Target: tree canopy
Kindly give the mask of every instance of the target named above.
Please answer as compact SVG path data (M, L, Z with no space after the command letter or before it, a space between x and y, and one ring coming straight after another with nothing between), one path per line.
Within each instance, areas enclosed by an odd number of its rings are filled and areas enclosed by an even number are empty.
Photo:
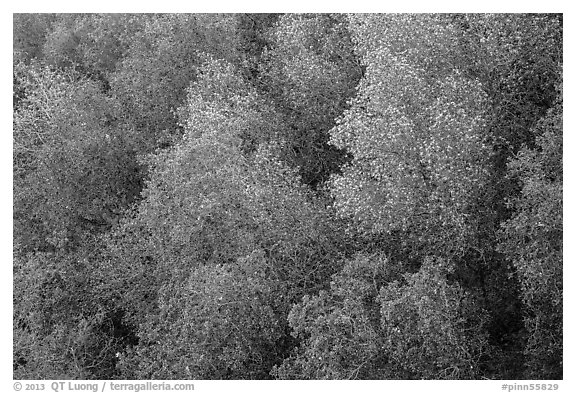
M563 63L563 18L555 14L15 14L13 20L13 210L14 234L13 363L15 379L561 379L563 362Z

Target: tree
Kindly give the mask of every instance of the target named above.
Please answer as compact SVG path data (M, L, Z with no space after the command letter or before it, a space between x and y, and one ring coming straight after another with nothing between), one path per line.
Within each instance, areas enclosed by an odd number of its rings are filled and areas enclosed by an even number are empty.
M56 15L52 14L13 14L13 50L15 60L27 62L34 58L41 57L42 51L47 35L56 19Z
M486 318L472 296L446 278L454 269L444 261L431 258L425 260L419 272L412 274L401 274L400 266L380 255L358 256L346 262L343 270L333 276L330 289L312 297L305 296L301 303L294 306L288 318L295 335L301 339L301 347L274 372L277 377L292 379L449 379L476 378L481 374L481 357L489 348L483 326Z
M523 302L525 306L525 323L529 334L525 352L527 359L527 378L562 379L562 314L563 284L562 199L563 179L562 160L563 108L561 83L557 102L537 124L532 131L536 137L536 148L524 147L508 165L509 175L519 182L522 188L519 196L510 201L516 213L502 225L500 251L514 264L521 284Z
M86 35L86 31L82 27L81 21L84 18L82 14L62 14L57 16L53 27L45 37L46 40L42 49L42 56L46 61L50 65L61 68L79 68L83 63L82 54L80 48L80 43Z
M79 48L82 58L82 66L89 76L104 81L104 88L109 88L109 83L113 74L121 64L123 59L127 56L134 37L142 32L146 23L152 16L144 14L89 14L76 23L75 29L83 33L80 37Z
M502 358L495 360L494 364L501 364L502 378L517 378L523 376L524 360L522 354L524 347L525 325L522 319L525 309L522 292L522 279L509 252L501 252L501 225L519 213L515 210L519 205L509 202L522 199L522 177L510 172L512 166L506 165L523 149L539 149L536 142L540 132L536 125L555 103L558 95L557 87L562 81L562 16L547 14L475 14L471 15L453 15L453 23L459 32L459 53L462 59L462 71L468 76L479 80L489 99L490 105L487 116L488 143L492 150L489 166L489 177L474 208L476 219L476 235L470 251L465 257L469 271L476 271L467 281L482 283L488 310L492 313L491 323L488 328L492 341L502 349ZM533 370L544 365L532 366L528 367Z
M469 379L562 378L562 106L562 15L550 14L370 14L356 15L144 14L15 14L14 19L13 121L14 235L14 375L18 378L96 379L139 378Z
M327 215L300 182L295 172L279 161L275 144L258 139L265 135L274 136L280 118L228 63L209 58L201 69L198 80L190 86L186 105L179 110L185 134L175 145L149 156L150 177L143 192L143 199L132 217L126 218L109 239L109 262L106 268L112 278L111 292L119 294L118 304L125 310L127 323L140 327L138 332L141 342L127 360L147 376L155 366L146 363L157 357L163 359L173 358L167 348L179 337L159 333L166 318L164 307L200 307L186 301L186 296L178 290L184 286L207 285L202 312L216 317L215 292L219 296L249 300L251 293L234 282L234 276L243 284L244 260L257 263L259 273L263 274L261 283L270 293L266 304L272 311L262 310L267 319L260 322L270 336L265 347L243 355L239 349L247 346L241 335L235 335L222 347L200 345L191 337L177 343L205 354L205 360L196 363L189 358L170 368L168 359L159 365L162 375L187 377L186 364L193 374L205 377L225 358L236 364L229 372L217 374L219 378L232 378L246 371L246 361L255 367L249 371L253 377L267 375L272 364L290 348L286 318L292 303L326 285L326 280L337 268L338 243ZM198 340L222 332L209 323L194 322ZM173 326L176 332L187 327L190 321L176 319ZM149 339L158 335L167 339L156 345ZM245 325L244 316L236 315L233 323ZM252 310L250 305L238 303L241 310ZM212 288L219 279L223 280L221 288ZM200 278L204 276L215 277L204 283ZM265 354L275 347L274 355ZM150 319L158 322L146 324Z
M479 301L473 294L465 291L457 283L449 281L449 275L454 272L454 265L440 259L427 258L418 273L404 276L407 282L405 287L397 281L380 290L379 299L382 306L382 325L386 338L390 358L417 379L475 379L482 376L485 356L490 354L491 350L485 328L488 318Z
M279 359L277 343L283 334L282 324L273 308L276 285L266 277L266 267L262 253L255 253L250 256L231 263L200 266L191 269L189 277L180 289L167 285L161 288L158 301L159 313L146 320L140 328L140 341L137 347L123 355L120 366L125 376L140 379L266 379L269 368Z
M113 297L103 289L106 278L99 272L98 253L98 243L75 252L60 252L14 253L13 327L14 341L13 349L14 365L14 377L21 379L42 379L49 378L72 379L114 379L118 374L115 368L117 360L115 354L134 340L122 320L118 309L113 306Z
M230 60L236 57L235 24L232 15L192 14L167 14L154 16L146 20L143 29L130 38L128 52L111 78L111 91L121 104L123 109L121 119L135 129L143 153L150 153L157 147L171 144L171 137L180 136L181 132L174 111L185 103L186 97L186 89L197 76L197 70L203 61L203 54L206 53L218 58Z
M261 69L261 87L274 101L288 126L283 137L286 142L284 157L290 165L298 168L304 183L316 187L326 180L330 174L338 171L338 166L343 162L344 154L328 144L328 131L346 106L346 101L355 93L354 89L360 77L361 69L353 51L353 46L345 17L341 15L297 15L287 14L280 17L278 22L270 32L270 48L264 51Z
M14 200L15 240L26 250L47 250L57 248L78 246L83 236L99 232L112 226L125 208L135 201L140 191L140 170L134 156L130 135L112 123L116 109L113 101L103 95L96 84L73 73L65 75L37 64L29 65L18 64L16 76L26 93L14 115Z
M415 249L425 248L427 253L454 256L462 253L471 234L470 207L476 196L476 191L485 181L488 150L484 143L486 99L480 84L461 75L451 53L455 49L456 38L452 27L444 22L441 16L421 15L365 15L351 17L351 25L366 72L359 86L357 96L331 132L331 144L350 153L353 158L342 170L342 175L333 176L331 186L336 208L340 215L351 219L359 232L367 236L400 232Z
M234 15L237 21L237 46L239 57L239 68L244 71L247 78L257 83L260 72L260 67L265 49L271 44L269 31L276 23L281 15L277 14L253 14L243 13Z
M562 15L546 14L474 14L472 15L460 15L456 24L461 31L459 40L461 44L459 52L463 58L464 72L481 81L483 88L490 98L492 105L489 127L495 150L503 154L495 157L501 168L511 154L515 154L525 144L534 148L535 137L530 130L555 102L557 84L562 72L558 66L562 58Z

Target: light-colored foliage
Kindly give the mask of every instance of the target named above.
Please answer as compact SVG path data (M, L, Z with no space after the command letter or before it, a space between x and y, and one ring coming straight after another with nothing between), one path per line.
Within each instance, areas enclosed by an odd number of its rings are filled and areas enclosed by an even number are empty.
M468 233L467 207L474 199L476 191L485 181L486 173L485 166L490 152L484 144L486 98L478 82L465 78L450 60L455 41L454 32L434 16L372 15L367 16L353 16L351 23L366 72L359 86L358 94L335 128L331 130L331 143L353 155L351 163L343 168L343 175L332 178L332 188L336 208L342 216L352 218L360 231L369 234L389 233L393 231L411 231L418 241L429 243L432 249L442 248L448 253L463 249Z
M354 88L360 78L361 68L354 54L346 19L343 15L295 15L287 14L280 17L270 34L271 45L263 55L261 75L263 87L274 100L287 125L283 130L283 138L286 143L283 153L290 165L298 167L304 183L314 186L325 181L331 173L335 172L344 155L328 144L328 131L345 108L346 102L354 93Z

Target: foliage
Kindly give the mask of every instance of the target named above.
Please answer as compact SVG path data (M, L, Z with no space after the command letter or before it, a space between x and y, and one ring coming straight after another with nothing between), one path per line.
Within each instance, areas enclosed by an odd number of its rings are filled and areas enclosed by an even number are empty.
M552 14L15 14L13 18L13 166L14 240L13 378L51 379L522 379L562 378L563 351L562 214L562 75L563 15Z
M146 160L150 174L139 205L132 216L128 217L110 238L111 258L119 262L111 264L112 275L122 282L134 277L133 287L123 290L130 304L129 309L138 314L138 324L146 317L147 305L138 303L143 299L144 303L153 302L160 287L166 282L182 282L186 280L191 267L207 263L226 263L249 253L254 247L248 213L243 205L246 161L241 152L242 140L240 136L258 122L266 123L254 110L250 95L236 96L237 90L228 91L234 78L213 61L190 91L188 104L179 111L186 134L178 144L149 156ZM132 291L149 294L150 298L143 297Z
M282 324L272 308L275 284L266 279L266 266L261 253L224 265L205 265L192 269L189 279L181 288L164 287L160 290L159 313L145 322L140 328L140 343L133 354L129 352L120 362L125 374L138 379L249 379L266 377L267 371L276 360L277 342L283 333Z
M475 379L482 375L480 368L482 355L489 350L485 331L486 317L473 295L467 293L456 283L452 283L446 278L455 268L444 260L430 258L425 260L419 272L405 277L408 285L403 288L397 281L380 290L380 301L382 305L382 325L389 349L391 358L418 379Z
M240 260L252 261L255 252L264 255L253 261L259 263L264 285L270 286L269 300L265 305L273 311L260 323L277 325L268 343L256 353L241 354L246 346L241 336L234 336L222 351L235 353L226 355L204 354L205 360L197 364L188 356L172 367L169 360L161 360L163 364L147 364L153 359L174 359L165 344L135 349L128 359L143 375L164 376L172 378L189 376L227 378L237 377L246 369L244 363L257 361L261 364L244 376L263 377L283 351L287 315L290 305L306 293L316 290L335 269L332 259L339 252L334 236L329 234L329 219L309 197L293 171L281 164L274 154L274 146L262 141L262 146L247 149L246 140L252 140L249 132L259 129L259 135L274 134L274 112L260 112L265 106L226 62L209 60L203 67L198 80L189 90L187 105L179 110L185 132L181 141L174 146L149 157L151 172L138 209L133 218L125 221L110 239L110 275L117 284L112 284L112 291L119 294L121 304L131 324L139 325L139 335L146 343L167 321L163 309L173 303L182 306L183 296L178 289L185 285L193 286L202 274L222 277L222 290L238 291L229 277ZM237 365L228 372L213 374L224 358ZM210 324L193 324L199 336L212 336ZM186 322L176 320L173 329L188 329ZM211 294L204 307L215 307ZM250 309L250 305L238 303L241 309ZM199 347L193 351L208 351L208 347ZM196 344L181 342L185 348ZM244 322L236 321L239 325L253 326ZM243 314L235 318L252 318ZM239 300L248 295L238 294ZM219 354L220 349L209 347Z
M48 64L62 68L71 68L80 66L82 63L82 54L80 48L80 43L86 35L86 31L81 27L82 14L63 14L55 21L53 29L46 37L46 41L43 48L43 56Z
M523 302L526 307L526 324L529 334L527 346L525 352L528 357L527 377L534 377L554 379L562 377L562 310L563 288L562 194L563 186L562 153L562 93L557 103L536 125L534 132L536 136L536 149L523 148L516 157L508 163L509 175L517 178L522 186L521 195L510 202L514 205L515 215L503 224L501 250L516 267L521 284Z
M328 131L345 108L346 102L354 93L354 88L358 82L361 70L354 54L346 19L343 15L327 15L283 15L270 33L271 48L263 54L261 77L264 89L272 98L283 115L288 126L283 136L286 142L285 153L286 159L293 167L298 167L304 183L315 187L326 180L330 174L336 172L343 159L343 154L328 144Z
M27 62L42 55L42 49L46 40L46 36L51 30L56 18L55 14L13 14L13 50L15 60Z
M280 16L279 14L250 14L245 13L235 15L236 22L238 59L240 70L243 70L246 77L251 80L257 81L259 75L262 58L266 48L270 45L270 38L268 32L277 21Z
M78 245L85 233L93 233L112 227L124 208L135 200L140 190L139 167L132 152L130 134L115 126L109 119L113 117L116 109L113 101L103 95L94 83L74 75L63 75L38 65L26 66L20 64L18 77L27 93L14 114L14 203L15 237L22 246L30 250L69 247Z
M470 15L452 15L453 20L459 31L458 53L461 57L462 71L470 77L478 79L490 100L490 107L487 118L487 139L492 150L489 168L489 177L474 208L476 234L473 244L474 250L468 253L468 265L477 265L475 277L470 279L483 284L488 308L492 317L489 329L492 341L502 349L503 359L495 359L493 364L501 364L501 378L518 378L522 376L524 359L522 355L526 332L521 318L525 311L521 293L522 279L508 252L499 247L501 225L515 215L517 205L508 203L521 197L522 183L519 177L513 174L507 164L522 149L537 149L536 142L539 134L536 124L554 104L558 95L556 86L562 84L562 16L545 14L474 14Z
M74 69L96 81L103 82L104 86L108 88L109 77L119 63L126 54L134 34L141 30L145 21L150 17L146 15L116 14L15 14L14 19L15 53L18 60L28 63L32 59L45 61L49 65L63 69Z
M524 146L535 148L535 136L532 131L536 123L556 101L556 85L560 82L562 71L559 65L562 59L562 16L551 14L473 14L454 16L459 38L458 51L461 61L463 73L479 80L491 103L487 119L487 138L493 152L490 162L490 179L485 190L484 203L478 206L479 215L485 218L479 229L491 241L487 248L494 249L497 238L496 233L502 221L510 218L511 212L506 201L516 196L519 190L517 182L506 174L506 163Z
M507 149L514 153L525 144L532 148L535 140L530 129L546 112L554 103L556 95L556 87L561 70L558 66L562 59L562 20L560 15L538 14L476 14L463 16L464 31L460 38L465 46L460 51L465 58L466 71L480 80L484 89L493 102L493 110L490 127L495 147L499 149Z
M14 377L22 379L42 379L49 378L72 379L107 379L116 377L115 365L116 361L115 353L126 345L128 335L121 335L123 327L113 307L109 307L110 299L106 293L101 290L101 278L95 270L94 261L86 251L75 253L40 253L21 255L16 252L14 262L14 313L13 317L14 351Z
M285 278L292 276L296 280L307 280L307 277L297 278L303 273L307 273L312 266L302 269L294 269L294 263L314 264L329 260L330 240L315 228L327 220L307 199L305 190L299 184L294 174L275 159L272 153L274 147L263 147L254 152L246 147L254 129L259 130L259 134L273 134L275 127L274 114L269 112L261 113L253 108L265 108L254 93L247 93L246 88L231 72L231 68L214 61L201 74L199 81L190 89L188 105L180 111L186 133L181 143L151 158L151 173L136 220L150 232L150 257L156 261L165 260L188 268L189 264L210 263L224 263L249 254L260 246L269 251L271 260L276 262L275 274ZM168 274L183 278L177 265L172 265Z
M174 111L184 103L188 86L196 77L197 69L202 62L202 54L207 53L216 57L230 60L235 57L234 22L231 16L221 17L214 15L167 14L155 16L145 21L144 28L133 35L126 55L111 78L112 91L122 106L122 119L135 129L142 145L141 152L147 153L170 142L165 139L180 133Z
M302 302L292 309L288 319L295 333L302 341L302 346L274 372L280 378L341 379L451 379L474 378L479 376L479 363L482 353L487 350L486 334L482 330L485 319L472 298L456 284L448 281L447 276L453 268L441 259L427 259L418 273L400 276L396 267L381 255L360 256L348 261L341 272L333 276L330 291L322 291L315 297L304 297Z
M440 252L445 255L461 252L470 233L467 209L476 196L475 192L485 181L485 161L489 154L483 142L484 117L486 98L479 84L464 77L450 61L455 39L452 29L433 16L368 15L353 17L352 24L366 73L359 86L358 94L337 125L331 131L331 142L339 148L346 149L354 158L343 169L343 173L332 178L331 187L335 200L335 207L342 216L351 218L360 232L368 235L402 231L417 244L426 244L429 253Z

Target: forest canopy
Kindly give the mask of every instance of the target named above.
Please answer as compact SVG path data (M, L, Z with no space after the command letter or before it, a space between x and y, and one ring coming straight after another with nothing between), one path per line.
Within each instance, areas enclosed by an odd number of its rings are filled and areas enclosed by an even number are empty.
M20 379L562 379L563 359L563 141L563 17L555 14L13 14L13 374Z

